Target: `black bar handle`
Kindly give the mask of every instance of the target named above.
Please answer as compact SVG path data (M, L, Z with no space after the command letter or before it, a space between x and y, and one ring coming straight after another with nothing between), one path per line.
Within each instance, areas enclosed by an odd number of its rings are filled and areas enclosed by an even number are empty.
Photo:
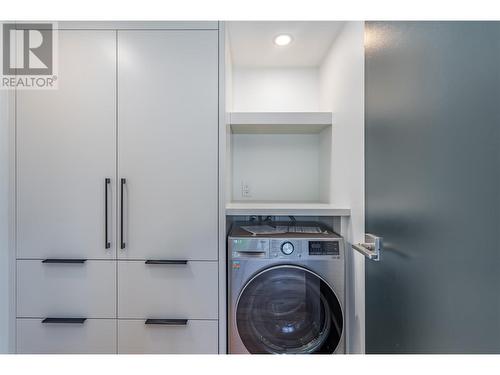
M80 264L85 263L87 259L68 259L52 258L48 258L50 259L46 259L42 260L42 263L61 263L76 264Z
M108 233L108 189L111 182L111 178L105 178L105 248L108 249L111 247L111 243L109 242Z
M120 208L120 248L125 250L126 244L124 241L124 185L126 184L126 180L125 178L121 178L121 187Z
M83 324L86 320L86 318L56 318L48 317L44 319L43 318L42 323L46 324L49 323L62 324L66 323L73 324Z
M151 325L187 325L188 319L147 319L144 324Z
M179 264L177 265L187 264L188 262L188 260L154 260L150 259L145 261L145 264L149 264L153 265L158 264L156 265L167 264L172 264L174 265Z

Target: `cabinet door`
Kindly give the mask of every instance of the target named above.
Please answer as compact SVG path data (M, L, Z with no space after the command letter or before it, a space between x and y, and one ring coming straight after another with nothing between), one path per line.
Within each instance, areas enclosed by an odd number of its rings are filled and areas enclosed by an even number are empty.
M385 245L379 262L366 261L366 352L371 353L500 353L500 245L497 239L500 226L500 56L500 22L367 22L367 38L365 68L366 113L366 231L383 236Z
M115 88L116 84L116 44L114 31L59 30L58 89L48 90L18 90L16 112L17 140L17 182L18 258L110 258L115 256L115 244L112 240L114 219L112 199L112 186L115 182L116 126ZM108 188L108 237L111 243L108 249L105 245L105 178L111 178Z
M42 319L31 319L17 319L16 326L17 333L16 350L18 354L113 354L117 352L117 321L114 319L86 319L83 323L79 324L69 323L43 323Z
M152 264L146 264L142 261L118 261L118 318L169 318L192 319L218 319L218 283L217 262L197 261L191 261L184 265Z
M145 324L144 320L126 320L120 319L118 322L118 354L218 354L218 320L188 320L185 325L177 325Z
M128 259L169 258L208 260L217 259L218 141L218 31L198 30L167 31L156 30L152 31L118 31L118 116L119 178L125 178L123 213L124 248L118 251L119 257Z
M103 318L114 318L116 314L116 262L112 260L105 260L89 261L82 263L47 263L37 260L18 260L17 265L16 282L17 317L70 317Z

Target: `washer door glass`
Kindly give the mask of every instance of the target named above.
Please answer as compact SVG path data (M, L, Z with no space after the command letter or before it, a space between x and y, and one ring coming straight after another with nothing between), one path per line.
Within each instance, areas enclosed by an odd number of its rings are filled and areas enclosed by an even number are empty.
M274 353L278 354L293 353L297 354L314 353L333 353L340 342L343 328L343 317L340 303L331 288L316 274L304 268L290 265L282 265L269 268L256 275L244 288L240 295L236 310L236 317L238 332L243 343L250 353Z

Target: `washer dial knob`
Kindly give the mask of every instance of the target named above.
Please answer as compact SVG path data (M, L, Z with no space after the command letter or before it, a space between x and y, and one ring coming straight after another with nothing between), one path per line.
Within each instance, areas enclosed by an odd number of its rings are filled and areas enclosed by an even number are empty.
M292 243L290 242L283 242L281 246L281 250L283 254L288 255L292 254L294 250L294 247Z

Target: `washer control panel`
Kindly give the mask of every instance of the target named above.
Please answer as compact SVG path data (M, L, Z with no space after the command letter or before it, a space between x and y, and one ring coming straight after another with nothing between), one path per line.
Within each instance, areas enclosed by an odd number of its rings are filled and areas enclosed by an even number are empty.
M340 259L343 253L343 243L342 239L303 239L281 238L230 238L228 242L233 259L251 258L290 259Z

